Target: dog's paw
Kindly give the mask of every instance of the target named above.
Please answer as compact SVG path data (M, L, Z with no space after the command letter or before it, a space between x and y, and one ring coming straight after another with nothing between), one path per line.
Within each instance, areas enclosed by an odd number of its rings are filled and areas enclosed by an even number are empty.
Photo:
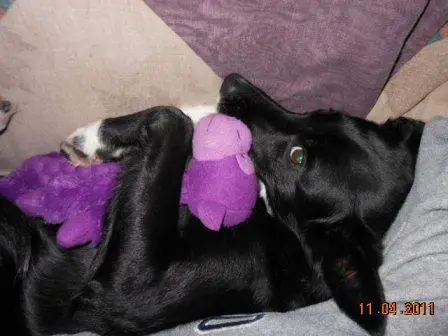
M105 146L101 139L100 128L101 130L102 120L98 120L76 130L61 143L61 153L65 155L75 166L90 166L90 165L103 162L99 155L100 152Z
M75 166L88 166L106 161L115 160L120 159L129 154L145 140L145 136L141 132L146 129L144 126L149 124L156 126L162 124L162 119L166 119L168 124L174 125L172 121L168 122L167 113L171 112L171 116L188 116L194 122L196 122L206 115L217 112L217 105L210 105L208 106L195 106L178 109L163 107L156 107L129 115L96 121L89 124L76 130L61 143L61 153L65 155ZM157 127L151 131L152 132L156 131Z

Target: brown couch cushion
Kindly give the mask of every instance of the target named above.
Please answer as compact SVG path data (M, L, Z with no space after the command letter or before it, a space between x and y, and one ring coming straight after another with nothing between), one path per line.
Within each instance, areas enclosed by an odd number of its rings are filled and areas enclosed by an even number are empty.
M6 133L0 137L0 170L9 170L18 166L26 157L56 149L60 141L77 127L96 119L130 113L153 105L168 104L203 104L215 102L221 80L195 53L140 0L105 0L101 1L79 0L17 0L0 22L0 94L18 105L19 110Z

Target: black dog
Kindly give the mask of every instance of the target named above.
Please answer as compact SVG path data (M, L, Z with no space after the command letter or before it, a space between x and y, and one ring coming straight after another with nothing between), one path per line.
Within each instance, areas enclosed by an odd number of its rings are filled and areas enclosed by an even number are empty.
M381 262L381 239L395 217L411 186L423 123L401 118L381 126L335 112L318 111L305 115L297 115L285 110L239 75L230 75L225 79L221 91L220 112L241 118L251 129L254 141L251 153L259 179L265 184L271 216L261 198L247 223L217 232L209 231L179 203L182 175L191 154L192 121L178 109L171 107L158 107L128 116L105 120L75 133L62 147L68 155L85 161L116 158L123 160L124 169L120 184L109 206L103 242L97 250L86 247L65 251L56 247L54 229L41 221L27 218L14 205L0 198L0 256L1 314L4 328L10 327L14 335L40 335L88 330L103 335L141 335L210 315L267 311L286 311L333 298L342 310L373 335L385 333L386 317L374 313L385 298L377 270ZM359 303L373 303L373 315L360 315Z

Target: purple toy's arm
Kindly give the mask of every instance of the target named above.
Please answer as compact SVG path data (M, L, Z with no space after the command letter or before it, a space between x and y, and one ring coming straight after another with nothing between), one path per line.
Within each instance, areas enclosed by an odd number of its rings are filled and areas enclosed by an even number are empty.
M180 204L183 205L188 204L190 197L189 193L190 189L189 182L190 184L189 171L190 170L186 169L183 176L182 187L181 186Z

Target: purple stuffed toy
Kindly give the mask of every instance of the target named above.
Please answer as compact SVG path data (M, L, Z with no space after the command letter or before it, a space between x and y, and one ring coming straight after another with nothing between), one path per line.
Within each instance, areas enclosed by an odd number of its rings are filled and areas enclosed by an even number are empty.
M57 233L57 241L60 246L67 248L91 243L95 246L101 241L102 233L102 221L106 211L108 201L112 195L114 187L117 183L117 175L121 169L117 163L109 163L96 165L86 168L76 168L59 153L54 152L49 154L35 156L25 161L23 166L0 181L0 193L13 202L27 215L33 217L42 217L48 224L62 224Z
M69 248L90 243L95 246L102 240L103 218L107 209L107 204L113 193L121 167L116 163L100 164L85 168L76 168L59 153L54 153L35 156L25 161L21 167L0 181L0 193L20 207L25 214L32 217L42 217L48 224L61 224L57 234L57 241L60 246ZM241 122L234 118L218 114L204 117L197 125L193 138L193 157L184 175L181 197L181 204L187 204L193 214L200 218L205 226L216 231L223 227L229 227L239 224L249 217L257 199L257 182L252 163L248 155L252 140L249 129Z
M184 175L181 198L181 204L187 204L191 212L202 221L207 228L217 231L222 227L232 227L246 220L251 214L256 202L258 185L252 162L248 154L252 141L250 130L240 121L234 118L220 114L212 114L200 120L196 126L193 138L193 157Z

